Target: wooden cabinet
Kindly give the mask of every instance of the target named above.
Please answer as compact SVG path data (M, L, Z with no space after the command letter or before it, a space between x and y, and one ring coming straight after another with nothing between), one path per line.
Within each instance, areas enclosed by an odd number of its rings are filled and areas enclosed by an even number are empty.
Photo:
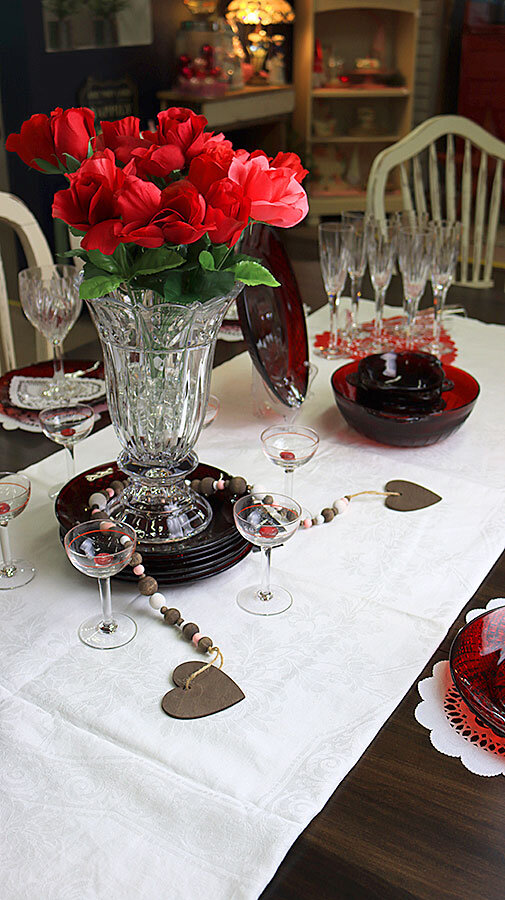
M365 209L366 185L371 162L379 151L411 131L419 0L296 0L294 75L296 96L294 128L305 145L311 176L309 185L310 215L313 220L347 210ZM401 208L401 199L397 184L392 180L386 206L391 210ZM315 46L322 50L322 71L314 71ZM379 59L378 68L367 67L366 59Z

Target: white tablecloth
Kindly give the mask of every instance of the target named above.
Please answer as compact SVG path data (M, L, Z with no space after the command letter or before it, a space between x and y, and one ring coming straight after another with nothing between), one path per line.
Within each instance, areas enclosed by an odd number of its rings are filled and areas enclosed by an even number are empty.
M381 488L391 477L412 479L438 492L444 501L426 510L401 514L386 509L381 499L353 499L349 512L324 526L300 533L273 554L274 570L296 598L290 611L269 620L245 614L234 602L238 588L258 580L258 555L213 579L167 591L169 601L217 642L225 655L225 670L242 687L247 699L231 709L206 719L179 722L164 715L159 707L175 666L197 654L124 584L114 584L115 607L128 610L138 621L138 637L128 645L105 654L80 644L76 626L98 607L96 584L73 570L62 549L47 489L65 470L60 453L28 469L34 491L26 512L10 526L13 548L37 564L37 578L25 589L1 593L0 666L0 879L2 900L185 900L204 893L215 900L253 900L264 888L298 834L320 809L389 716L505 546L505 500L503 466L505 439L504 328L456 319L451 323L460 352L456 362L476 376L483 390L473 414L457 433L436 446L412 450L382 447L359 437L342 421L328 381L335 364L318 359L319 374L300 420L315 426L322 440L316 458L295 476L295 494L315 513L346 492ZM214 370L212 390L221 400L220 414L196 446L201 459L274 489L282 487L282 473L264 458L258 443L263 422L252 417L250 406L250 360L243 355ZM118 446L110 428L92 436L76 449L79 469L115 458ZM325 329L326 309L310 318L311 334Z

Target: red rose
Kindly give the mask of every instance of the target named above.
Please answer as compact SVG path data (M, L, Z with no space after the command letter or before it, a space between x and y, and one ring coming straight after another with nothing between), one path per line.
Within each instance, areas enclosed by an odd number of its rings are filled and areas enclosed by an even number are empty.
M64 111L57 107L51 114L50 118L42 114L34 115L22 125L20 134L12 134L7 138L6 147L9 151L16 152L25 163L34 168L43 171L33 160L40 159L54 165L61 163L64 168L68 167L65 153L80 161L87 158L90 139L95 138L94 113L88 108L73 108Z
M290 227L299 223L308 212L308 203L306 193L289 168L270 168L267 157L259 155L242 162L236 155L231 164L228 177L242 186L246 195L251 199L251 217L257 221L281 227Z
M160 247L163 243L182 244L190 244L200 239L207 230L204 221L206 208L204 199L195 187L189 181L183 180L178 181L161 191L152 183L143 181L133 176L126 176L123 189L118 198L118 207L124 223L121 238L124 243L133 242L146 247Z
M17 153L23 162L39 171L44 171L33 160L40 159L55 165L57 164L53 139L48 116L41 114L36 114L22 124L20 134L12 133L7 137L6 150Z
M125 174L134 175L145 180L149 180L153 177L167 179L173 172L181 169L184 165L184 155L179 147L169 144L161 146L153 144L147 146L142 146L132 149L129 161L125 168Z
M87 233L81 242L84 249L99 249L106 254L114 252L120 241L119 236L121 228L117 203L117 195L124 181L124 173L115 166L114 154L110 150L96 152L90 159L85 161L77 172L67 176L70 182L69 189L58 191L55 196L52 209L53 217L62 219L67 224Z
M118 162L123 164L127 163L130 158L132 150L142 145L143 142L139 131L140 121L137 117L130 116L113 122L105 121L101 122L102 133L96 137L96 149L102 150L107 148L113 151Z
M308 170L304 169L298 155L292 152L282 153L284 152L279 152L274 159L270 161L270 166L274 168L289 168L298 182L301 183L308 173Z
M188 178L198 189L201 193L205 196L212 184L226 177L228 173L229 167L233 159L233 151L226 148L219 149L219 144L210 151L207 151L194 158L191 162L189 169Z
M213 243L226 243L231 247L235 245L248 222L251 209L251 200L244 195L243 187L227 178L223 178L211 186L205 197L207 204L207 212L205 223L209 231L209 237Z
M157 117L158 123L156 132L145 131L142 135L145 141L159 145L172 144L180 148L187 162L203 151L205 143L203 132L208 120L203 116L198 116L192 111L187 109L174 107L159 113Z
M204 151L209 151L218 147L233 151L233 146L231 141L225 138L223 133L216 134L207 132L203 134L204 146Z

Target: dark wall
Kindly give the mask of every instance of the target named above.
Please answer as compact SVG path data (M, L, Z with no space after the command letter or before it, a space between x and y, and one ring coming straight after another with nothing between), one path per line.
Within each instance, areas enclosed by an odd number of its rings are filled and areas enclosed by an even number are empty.
M78 105L78 92L89 75L102 79L118 78L128 74L137 83L139 94L139 112L143 125L158 112L156 91L170 86L173 72L175 35L180 21L189 16L181 0L152 0L154 42L150 45L45 53L41 0L0 0L0 78L5 134L19 130L23 121L35 112L48 113L57 106L64 108ZM8 154L10 189L30 206L52 243L52 224L50 209L53 194L59 187L66 186L63 178L45 176L29 169L13 154Z

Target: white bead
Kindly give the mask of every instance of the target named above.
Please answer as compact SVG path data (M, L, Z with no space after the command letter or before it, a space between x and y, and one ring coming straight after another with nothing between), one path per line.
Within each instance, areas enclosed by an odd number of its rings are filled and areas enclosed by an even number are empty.
M127 536L129 535L123 535L120 539L120 543L124 546L125 546L132 543L132 541L130 537Z
M346 498L340 498L333 503L333 507L337 514L342 514L346 512L349 505L349 500Z
M266 493L266 488L260 483L249 486L251 487L249 492L252 494L262 494Z
M316 519L316 523L317 525L321 525L324 524L325 520L322 514L318 514L315 518Z
M103 494L99 493L93 493L89 498L88 502L89 506L97 506L101 509L104 509L108 501L108 499Z
M162 606L166 604L166 599L164 595L160 592L156 592L149 597L149 603L151 607L155 610L159 610Z

